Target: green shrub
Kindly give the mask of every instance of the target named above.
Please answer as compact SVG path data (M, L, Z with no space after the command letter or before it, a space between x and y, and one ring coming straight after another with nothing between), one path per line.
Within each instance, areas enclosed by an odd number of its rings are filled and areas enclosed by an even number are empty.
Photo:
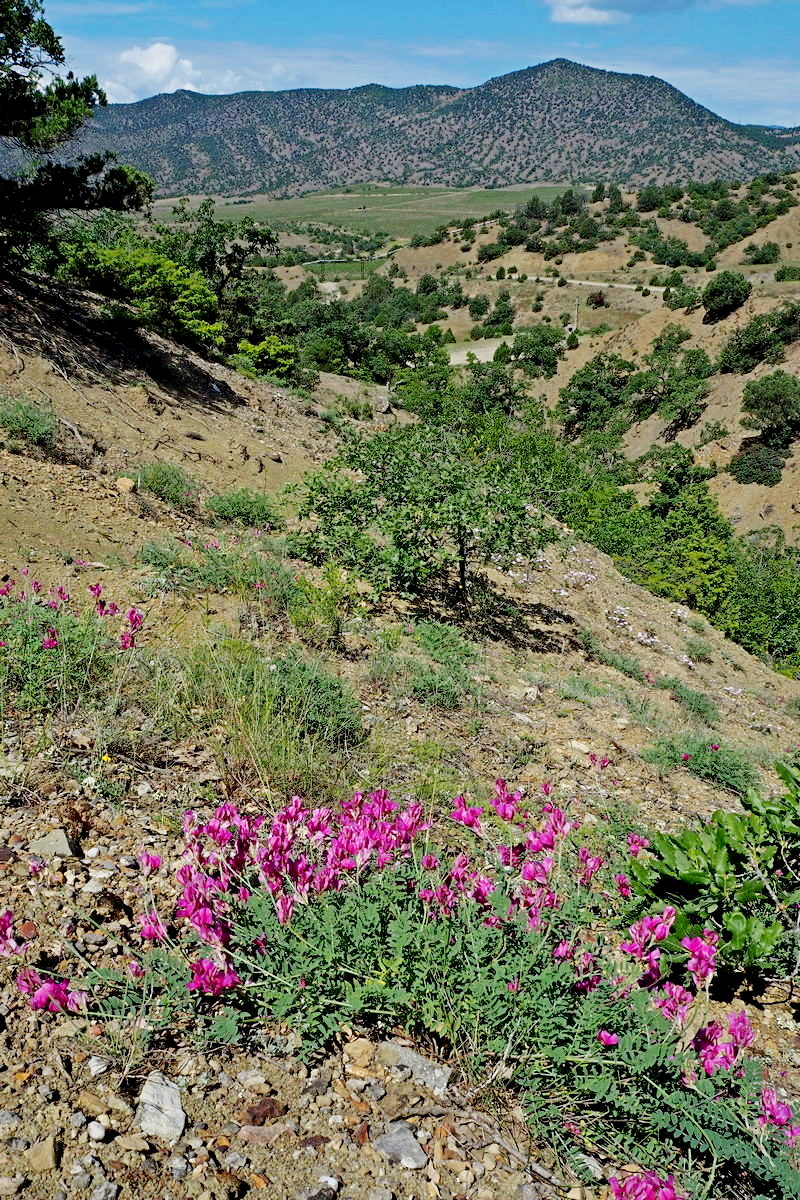
M272 677L275 709L285 720L294 722L302 732L322 740L328 747L351 747L362 739L363 733L360 704L354 694L340 679L329 673L319 660L305 657L292 648L282 656L274 660Z
M665 769L683 767L700 778L740 796L744 795L756 786L758 779L757 773L746 752L737 748L720 745L696 736L686 736L679 741L665 738L643 751L642 756L644 760Z
M183 510L190 510L195 507L198 496L197 486L186 472L179 465L164 463L152 463L141 466L137 472L137 482L139 489L150 493L171 506Z
M673 678L664 678L659 680L658 686L670 691L673 699L688 713L699 718L707 724L712 726L718 724L721 718L718 707L706 694L690 688L683 684L680 680Z
M247 365L258 375L271 376L283 380L293 380L297 378L300 368L300 350L294 343L283 340L276 335L269 335L256 345L244 339L238 343L238 353Z
M91 611L79 616L64 608L55 610L32 597L23 601L11 598L0 600L0 713L5 705L12 705L26 712L64 713L80 705L90 704L102 695L113 673L118 654L100 621Z
M713 661L713 646L708 642L699 638L691 638L686 641L685 645L687 653L692 661L697 662L709 663Z
M281 521L273 499L263 493L258 493L247 487L210 497L206 502L206 507L220 520L257 529L275 529L280 527Z
M751 243L746 247L743 256L743 262L755 265L770 265L780 262L780 245L772 240L761 244Z
M745 374L764 361L774 363L781 361L786 346L800 337L800 302L795 301L786 303L769 313L757 315L730 337L723 347L718 361L719 371Z
M752 284L741 274L724 270L708 283L702 293L702 304L711 320L719 320L740 308L748 299L752 291Z
M645 671L638 660L628 655L608 649L602 645L596 635L585 629L580 636L580 640L587 654L593 659L641 683L646 683Z
M752 442L736 454L727 467L728 472L741 484L757 484L771 487L780 483L785 462L785 457L778 449L756 442Z
M752 417L754 422L761 430L763 440L769 445L781 447L787 446L800 431L800 380L781 369L756 380L749 381L744 388L742 408Z
M785 264L776 270L775 278L777 282L793 282L800 281L800 264Z
M716 811L700 830L687 830L677 834L653 834L649 854L631 861L631 872L638 891L648 900L675 904L694 933L708 924L720 934L719 950L726 961L740 967L764 966L771 972L794 969L795 954L800 950L794 907L800 880L800 772L781 765L777 769L788 789L784 795L765 800L752 793L743 795L744 814Z
M478 661L479 653L477 646L463 637L455 627L435 621L422 621L415 624L413 631L414 639L430 658L442 665L452 668L470 666Z
M257 547L238 544L232 546L208 544L194 549L178 544L162 542L146 542L139 553L140 561L155 569L156 574L145 582L146 589L155 594L176 591L186 593L200 588L218 592L231 591L250 601L253 606L253 618L257 625L256 613L265 612L271 616L286 616L299 595L295 573L278 558Z
M404 687L412 697L432 707L450 710L458 709L464 701L468 688L468 681L462 672L457 672L423 663L417 663L412 668Z
M91 243L79 246L64 268L66 274L112 297L129 304L136 320L143 325L210 348L221 346L223 339L223 325L217 320L218 304L216 295L201 272L180 265L153 249L132 245L103 246Z
M324 564L321 583L317 584L302 575L296 579L295 593L289 608L289 613L292 624L301 637L315 645L341 650L344 646L344 637L348 623L359 607L358 587L354 579L334 563Z
M32 444L47 448L51 447L55 440L58 424L55 414L49 410L20 397L16 397L0 391L0 427L13 437L19 437Z

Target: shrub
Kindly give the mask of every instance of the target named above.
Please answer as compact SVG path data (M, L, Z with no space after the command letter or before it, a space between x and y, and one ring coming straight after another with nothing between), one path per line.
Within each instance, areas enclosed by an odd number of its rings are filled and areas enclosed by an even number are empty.
M775 278L777 282L800 281L800 264L785 264L776 270Z
M739 967L763 966L773 972L776 968L793 969L795 956L800 947L792 903L800 881L800 772L780 765L778 771L788 789L784 795L765 800L753 794L743 796L743 814L716 811L700 830L687 830L677 834L655 833L651 840L650 853L630 862L631 873L641 894L649 900L672 903L680 908L683 920L699 929L708 923L720 934L719 950L725 960Z
M468 691L468 680L463 671L453 671L423 663L415 663L412 668L407 681L406 688L412 697L435 708L454 710L460 707Z
M68 711L82 704L89 704L102 694L112 674L118 653L101 619L91 611L80 613L68 607L69 597L63 592L40 597L34 591L22 598L11 595L11 587L7 582L0 589L0 709L9 703L26 712Z
M748 299L752 291L752 284L743 276L737 272L723 271L707 284L702 294L702 303L710 320L720 320L741 307Z
M297 378L300 370L300 351L297 346L274 335L269 335L256 345L244 339L238 343L238 353L247 365L258 375L271 376L283 380L293 380Z
M280 527L281 521L272 498L262 493L257 493L248 487L210 497L206 502L206 507L221 521L247 526L256 529L275 529Z
M25 399L0 392L0 427L13 437L19 437L32 444L47 448L54 444L57 428L57 419L52 411L32 403Z
M761 429L764 440L775 446L787 446L800 431L800 380L784 371L778 370L757 380L748 381L744 389L742 408L750 414Z
M223 338L223 325L215 319L219 311L217 298L204 276L198 270L190 270L150 248L126 245L108 246L92 244L79 246L75 256L65 267L66 272L116 299L121 299L129 304L137 321L146 326L210 348L221 346Z
M698 662L709 663L713 661L713 648L711 644L704 640L699 638L692 638L687 640L685 644L687 653L694 662Z
M727 467L728 472L741 484L757 484L771 487L780 483L785 462L785 456L777 449L757 442L752 442L736 454Z
M696 736L687 736L679 741L671 739L661 739L653 746L644 750L642 756L644 760L666 769L681 767L717 786L742 796L755 787L758 779L757 773L745 751L736 748L724 746Z
M166 503L178 509L189 510L195 507L198 496L197 486L183 469L179 465L163 463L152 463L141 466L137 472L137 481L139 489L150 493Z
M772 240L761 244L751 243L746 247L743 256L743 262L755 265L770 265L780 262L780 245Z
M762 362L780 362L786 346L800 337L800 302L788 302L771 312L755 316L728 339L721 351L718 364L720 372L746 373Z
M699 718L708 725L717 725L721 719L718 707L706 694L690 688L683 684L680 680L672 678L664 678L659 681L658 686L670 691L673 699L688 713Z
M436 662L451 668L458 668L471 665L478 661L479 652L477 647L461 635L457 629L452 626L435 621L421 621L414 626L413 635L418 645Z
M297 579L294 598L288 612L293 625L302 638L314 644L339 650L343 648L347 622L357 610L359 601L358 589L353 579L333 563L325 563L322 582L317 584L302 576Z

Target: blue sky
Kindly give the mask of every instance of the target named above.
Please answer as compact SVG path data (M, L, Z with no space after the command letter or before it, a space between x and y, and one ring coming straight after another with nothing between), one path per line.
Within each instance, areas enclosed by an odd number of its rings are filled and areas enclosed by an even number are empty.
M182 87L210 93L309 86L348 87L370 82L399 86L422 82L471 86L490 77L556 57L565 57L597 67L659 75L730 120L800 125L800 0L494 0L411 0L389 5L378 0L295 0L278 4L262 0L171 0L169 6L150 0L45 0L47 16L64 40L72 67L97 73L113 101L127 101Z

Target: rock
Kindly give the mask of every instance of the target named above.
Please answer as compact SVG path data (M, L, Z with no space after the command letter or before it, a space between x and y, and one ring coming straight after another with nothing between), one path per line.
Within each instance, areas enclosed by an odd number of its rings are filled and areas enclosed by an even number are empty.
M166 1164L172 1178L179 1181L185 1178L189 1171L189 1162L183 1156L175 1155L168 1160Z
M120 1185L108 1180L104 1180L97 1185L91 1193L90 1200L116 1200L120 1192Z
M26 1177L21 1174L18 1174L12 1177L8 1176L0 1176L0 1195L5 1196L15 1195L24 1185L27 1182Z
M378 1046L377 1058L383 1065L391 1067L402 1066L408 1068L415 1082L435 1093L443 1093L448 1085L452 1069L427 1059L411 1049L392 1041L385 1041Z
M385 1187L380 1186L371 1189L367 1196L367 1200L395 1200L395 1193Z
M307 1096L318 1096L324 1094L327 1090L331 1083L332 1077L331 1069L323 1067L309 1077L302 1088L302 1095Z
M338 1180L330 1176L322 1176L318 1183L303 1191L297 1195L296 1200L335 1200L338 1194L340 1184Z
M570 740L568 743L568 748L582 754L588 754L590 751L590 746L583 742L578 740Z
M237 1082L242 1086L252 1091L259 1092L268 1087L267 1082L263 1074L255 1069L240 1071L236 1077Z
M0 1133L6 1132L17 1126L21 1123L21 1118L16 1114L7 1109L0 1111Z
M40 1174L57 1169L60 1153L60 1147L56 1136L52 1135L36 1143L26 1152L26 1159L28 1170L34 1174Z
M141 1091L135 1117L135 1125L142 1133L171 1143L177 1141L185 1128L186 1116L183 1110L178 1087L160 1072L154 1070L148 1077Z
M101 1142L105 1140L107 1129L98 1121L91 1121L87 1127L87 1133L90 1140L97 1142Z
M281 1123L261 1126L255 1125L244 1125L238 1130L237 1137L248 1144L259 1146L271 1146L284 1132L291 1132L291 1126Z
M344 1057L355 1066L361 1068L366 1068L371 1064L375 1051L375 1046L370 1040L364 1037L360 1037L348 1043L344 1046L343 1051Z
M148 1151L150 1147L148 1141L144 1138L136 1134L126 1134L116 1138L114 1144L115 1148L124 1151L144 1153Z
M518 723L525 725L533 726L535 723L533 719L525 713L519 712L515 712L513 715L513 719Z
M135 492L137 488L136 480L129 477L121 476L116 481L116 487L118 492L122 494L129 494Z
M392 1162L396 1162L405 1168L418 1170L427 1166L428 1158L410 1126L404 1121L390 1123L385 1134L375 1140L374 1146Z
M248 1160L246 1157L237 1151L230 1151L225 1156L223 1160L224 1165L229 1169L234 1171L242 1169L247 1166Z
M57 856L63 858L78 857L82 854L79 844L74 840L69 838L65 830L61 829L56 829L45 835L29 842L28 849L30 853L48 858Z
M88 1066L88 1070L91 1077L95 1078L105 1073L109 1068L109 1061L103 1057L97 1056L93 1056L89 1058Z
M82 1090L78 1096L77 1101L78 1106L83 1112L87 1113L91 1116L98 1116L108 1111L109 1105L108 1101L95 1093L88 1090Z

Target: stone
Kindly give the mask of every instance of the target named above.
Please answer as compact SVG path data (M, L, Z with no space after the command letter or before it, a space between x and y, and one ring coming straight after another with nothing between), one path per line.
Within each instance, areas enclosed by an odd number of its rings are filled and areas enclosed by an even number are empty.
M446 1090L452 1073L452 1068L434 1062L420 1055L416 1051L392 1041L385 1041L379 1044L377 1055L378 1059L384 1066L393 1067L402 1066L408 1068L414 1081L434 1093L441 1094Z
M120 1185L108 1180L104 1180L97 1185L90 1194L90 1200L116 1200L120 1192Z
M367 1200L395 1200L395 1193L383 1186L379 1186L371 1189L367 1196Z
M41 1174L57 1169L60 1155L60 1146L56 1136L52 1135L32 1145L26 1153L26 1162L29 1171L34 1174Z
M583 742L578 740L570 740L568 743L569 748L572 750L582 754L588 754L590 751L590 746Z
M428 1158L416 1137L411 1127L404 1121L397 1121L388 1125L386 1134L374 1140L374 1147L386 1156L390 1162L395 1162L408 1169L421 1170L427 1165Z
M148 1141L144 1138L136 1134L126 1134L116 1138L114 1145L115 1149L126 1151L143 1153L148 1151L150 1147Z
M5 1196L11 1196L17 1194L27 1181L25 1176L18 1174L12 1177L10 1176L0 1176L0 1195Z
M269 1125L260 1126L254 1125L244 1125L238 1130L237 1137L246 1143L257 1146L271 1146L283 1133L291 1131L291 1126L281 1123L276 1123Z
M32 840L28 846L29 852L46 858L55 857L67 858L72 857L79 857L81 853L80 846L74 839L70 839L65 830L57 828L46 835Z
M230 1151L225 1156L223 1160L224 1165L231 1170L241 1170L247 1166L248 1160L246 1157L237 1151Z
M88 1090L82 1090L78 1096L77 1103L80 1110L92 1116L98 1116L108 1111L109 1105L108 1101L95 1093Z
M87 1127L87 1133L90 1140L97 1142L101 1142L105 1140L107 1129L98 1121L91 1121Z
M88 1070L91 1077L95 1078L105 1073L109 1068L109 1061L103 1057L97 1056L93 1056L89 1058L88 1066Z
M340 1185L339 1180L331 1176L321 1176L317 1183L298 1194L295 1200L333 1200L337 1197Z
M267 1082L263 1074L256 1070L251 1069L239 1072L236 1077L237 1082L243 1087L255 1092L259 1092L268 1087Z
M364 1037L359 1037L348 1043L344 1046L343 1051L344 1057L355 1066L361 1068L366 1068L371 1064L375 1051L375 1046L370 1040Z
M116 481L116 487L118 492L122 494L129 494L135 492L137 487L136 480L129 477L121 476Z
M21 1123L21 1118L16 1114L7 1109L0 1111L0 1132L4 1132L16 1127Z
M178 1087L160 1072L154 1070L148 1077L141 1091L135 1117L135 1126L144 1134L172 1143L179 1139L185 1127L186 1117L182 1106Z
M166 1165L173 1179L180 1181L185 1178L189 1171L189 1163L185 1157L178 1155L174 1155L168 1161Z

